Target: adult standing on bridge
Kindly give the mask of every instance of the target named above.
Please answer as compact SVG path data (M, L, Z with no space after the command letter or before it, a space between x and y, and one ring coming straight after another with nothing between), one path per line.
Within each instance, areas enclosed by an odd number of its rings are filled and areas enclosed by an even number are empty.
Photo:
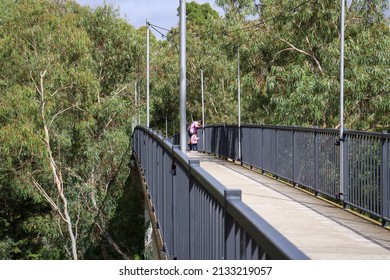
M193 121L189 127L188 130L188 136L190 137L195 133L197 133L198 128L202 128L201 121Z
M198 128L202 128L201 121L193 121L189 127L188 126L187 132L189 137L188 144L188 150L191 151L192 149L192 141L191 143L192 135L196 133L197 133Z

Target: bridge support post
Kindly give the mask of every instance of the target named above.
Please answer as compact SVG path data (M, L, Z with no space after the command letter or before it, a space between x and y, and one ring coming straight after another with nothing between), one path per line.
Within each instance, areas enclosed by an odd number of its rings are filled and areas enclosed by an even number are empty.
M242 196L241 190L225 190L224 194L225 202L225 233L224 256L224 260L230 260L237 259L237 255L240 253L238 248L236 248L237 243L236 240L236 225L234 221L231 216L227 214L226 207L228 207L229 201L236 200L241 200ZM239 241L238 244L239 246Z
M169 212L171 224L169 225L169 229L171 237L170 252L172 255L172 259L176 259L177 257L179 235L178 230L179 232L178 225L178 214L177 210L178 206L177 203L178 189L178 185L180 185L178 172L177 165L174 159L172 158L171 168L172 182L172 189L171 196L172 205L170 209L170 214ZM180 150L180 145L172 145L172 154L178 153Z
M349 171L348 150L348 136L345 132L344 137L340 139L340 191L338 197L342 202L343 203L343 207L346 208L348 200L349 184Z
M390 218L390 182L389 173L390 169L389 162L389 138L387 137L388 133L387 131L383 131L383 135L381 141L381 193L383 194L382 211L382 226L389 224Z
M189 242L188 253L189 259L207 259L211 257L204 252L204 255L202 255L199 250L199 244L198 242L199 238L198 234L203 234L199 230L200 225L205 222L198 217L200 216L196 214L198 209L198 208L202 208L197 202L196 195L198 191L197 188L197 184L194 176L193 169L200 166L200 159L190 159L189 162L189 190L188 188L189 194L189 199L188 203L189 211L189 221L191 218L191 222L188 225L188 231L189 235L188 238ZM202 240L207 244L208 236Z

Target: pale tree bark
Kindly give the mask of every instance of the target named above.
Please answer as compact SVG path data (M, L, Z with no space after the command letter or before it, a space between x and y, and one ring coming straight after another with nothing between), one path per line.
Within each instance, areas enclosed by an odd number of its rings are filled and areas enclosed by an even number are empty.
M268 33L275 37L289 46L289 48L284 49L278 52L275 56L275 57L281 53L285 51L295 51L303 54L309 57L314 61L317 66L318 69L323 77L324 73L322 67L320 63L316 57L312 49L311 44L307 36L305 37L306 41L307 44L310 49L310 53L304 50L298 48L288 41L275 34L271 31L269 27L263 19L263 23Z
M58 167L53 156L51 147L50 142L50 135L45 112L46 100L45 96L44 83L44 78L47 72L46 70L40 73L40 81L38 86L32 76L31 77L37 90L40 95L40 99L41 107L40 115L43 125L44 135L43 139L48 157L49 163L50 168L52 172L54 184L62 203L62 207L59 207L54 201L40 185L34 178L33 180L33 184L40 192L51 206L66 224L71 243L71 255L74 260L78 259L76 236L73 227L72 220L69 214L68 201L66 196L64 192L63 180L61 171Z
M106 230L101 227L99 223L95 223L98 228L103 236L104 236L113 249L120 255L123 260L132 260L133 258L125 253L124 253L111 236Z

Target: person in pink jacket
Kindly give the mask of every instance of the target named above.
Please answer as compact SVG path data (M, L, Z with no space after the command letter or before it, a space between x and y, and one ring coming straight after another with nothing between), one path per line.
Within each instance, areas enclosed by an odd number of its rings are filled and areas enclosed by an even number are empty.
M199 121L193 121L189 127L188 129L188 133L189 137L191 137L193 133L197 132L197 129L202 127L201 122Z
M198 138L197 132L194 132L191 137L192 150L194 151L198 151L198 149L197 145L199 137Z

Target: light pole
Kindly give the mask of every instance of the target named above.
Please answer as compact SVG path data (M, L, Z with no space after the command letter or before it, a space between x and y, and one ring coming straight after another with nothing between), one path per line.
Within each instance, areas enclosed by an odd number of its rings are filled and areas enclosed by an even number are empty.
M204 107L204 87L203 74L203 70L201 70L201 84L202 102L202 128L203 126L202 133L202 148L204 152L205 148L204 150L205 143L205 132L204 128L205 124Z
M146 49L147 55L146 76L146 80L147 78L146 85L146 92L147 98L146 103L147 107L146 111L146 127L149 127L149 91L150 77L150 73L149 63L150 65L149 56L149 51L150 53L149 46L149 23L150 22L146 21L147 32L146 33L146 42L147 40Z
M344 199L344 191L345 185L344 187L345 182L344 173L344 143L344 32L345 4L345 0L341 0L341 27L340 50L340 137L340 193L340 198Z
M237 87L238 85L238 160L241 161L241 127L240 129L241 123L241 108L240 101L241 97L240 74L240 49L238 46L237 53L237 59L238 73L237 71L238 76L237 80L238 82Z
M184 154L186 151L186 109L186 0L180 0L180 149Z

